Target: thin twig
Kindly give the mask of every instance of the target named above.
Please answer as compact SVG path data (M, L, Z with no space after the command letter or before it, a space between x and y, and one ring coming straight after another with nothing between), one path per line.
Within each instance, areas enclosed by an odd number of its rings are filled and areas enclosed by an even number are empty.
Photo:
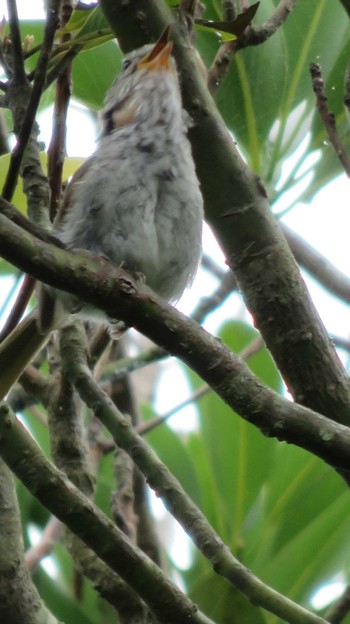
M16 0L7 0L7 4L9 19L9 24L11 36L12 65L13 75L13 79L16 84L25 84L27 81L25 71L19 23Z
M237 14L237 11L234 0L222 0L222 12L224 21L232 21L236 18Z
M238 39L224 42L220 47L208 72L208 87L211 94L214 95L223 81L228 71L231 62L236 52L241 49L251 46L261 44L271 37L286 20L296 4L297 0L280 0L276 9L269 19L260 25L250 25ZM249 7L248 3L241 3L241 9L246 11Z
M232 60L237 49L237 40L230 40L224 42L220 47L208 72L208 78L207 82L210 93L214 96L227 74Z
M82 45L76 45L68 50L64 56L55 64L48 70L46 79L46 83L45 88L48 88L58 77L65 68L71 64L74 59L78 54L83 47Z
M153 347L135 356L122 358L116 362L109 362L103 369L102 379L110 378L116 380L127 373L131 373L144 367L159 361L169 356L167 352L160 347ZM211 295L202 298L191 316L198 324L202 324L207 316L220 306L229 295L237 289L237 282L231 270L225 272L220 270L221 280L219 285ZM94 343L92 353L96 349Z
M208 255L204 253L202 259L201 263L201 267L202 267L219 279L222 279L226 273L227 269L223 268Z
M50 203L50 220L54 221L58 208L61 197L62 189L62 176L64 160L66 153L67 116L71 92L71 64L68 64L63 71L59 74L56 84L56 88L53 115L53 125L51 139L48 150L48 179L51 192ZM65 2L62 7L60 25L61 29L66 25L72 13L73 9L71 2ZM66 41L70 39L71 34L64 34L61 41Z
M297 4L297 0L281 0L272 15L261 25L250 25L239 39L237 49L242 49L251 46L260 45L269 39L285 22L288 18L290 14Z
M201 298L195 310L191 315L191 318L201 325L207 316L216 310L227 298L230 295L238 289L237 281L232 271L228 270L223 276L217 288L209 296Z
M52 0L49 7L45 28L44 37L36 69L34 82L29 102L18 137L17 143L12 153L8 172L2 194L5 199L11 200L17 181L25 149L28 143L37 111L43 89L45 84L46 72L54 40L54 36L59 23L58 14L61 0Z
M306 241L284 223L282 221L280 225L289 244L294 256L299 264L323 286L328 291L349 305L350 302L350 281L349 276L345 274L329 261L329 259L314 248Z
M35 283L35 279L28 275L25 275L24 279L14 305L4 325L0 334L0 343L7 337L16 326L20 320L27 306L34 289Z
M34 223L27 218L20 212L16 208L13 204L0 197L0 213L27 232L31 234L40 240L64 249L65 245L62 242L39 225Z
M128 373L138 370L162 359L169 357L169 355L165 350L160 347L153 347L144 351L136 356L122 358L116 362L110 362L105 368L101 377L103 381L111 377L114 381Z
M207 384L203 384L200 388L193 392L191 396L175 406L166 413L147 422L139 424L136 428L136 430L139 435L144 435L165 422L176 413L180 411L188 405L197 401L213 389ZM264 343L260 336L259 336L239 353L240 358L246 361L252 356L264 347Z
M312 85L316 98L316 102L319 113L330 142L334 149L336 154L342 165L347 176L350 177L350 159L347 154L337 131L334 112L329 111L328 104L328 100L323 79L322 77L320 65L316 63L311 63L309 68L312 81Z
M179 403L164 414L149 421L139 424L136 428L137 433L142 436L148 433L167 421L174 415L192 403L197 401L208 393L212 390L210 386L204 383L200 388L195 391L188 397L186 399Z
M52 516L50 519L41 535L41 538L39 542L28 549L25 554L25 563L30 571L34 571L40 564L43 559L52 552L53 548L60 539L62 534L62 524L56 517Z

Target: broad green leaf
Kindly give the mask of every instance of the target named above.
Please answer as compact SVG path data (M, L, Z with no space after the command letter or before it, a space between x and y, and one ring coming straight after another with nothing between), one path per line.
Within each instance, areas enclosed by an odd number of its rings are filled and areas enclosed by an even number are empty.
M257 429L237 416L212 393L198 401L200 417L200 431L192 433L188 438L187 443L201 489L202 509L216 530L233 551L252 571L278 590L307 606L309 598L319 583L327 581L333 574L346 566L348 535L346 527L350 509L350 502L346 488L339 476L317 458L301 449L263 437ZM193 566L186 572L185 576L191 595L209 615L219 622L234 621L239 595L233 590L228 590L226 583L215 576L208 563L194 550ZM220 336L233 350L238 351L251 342L256 334L255 330L243 323L230 322L223 326ZM268 353L264 350L249 360L252 370L266 383L276 390L281 391L280 377ZM241 605L242 611L251 622L265 621L277 624L278 619L264 612L250 612L249 606ZM216 587L214 604L208 596L208 587L213 583ZM199 384L194 373L187 372L194 387Z
M190 582L190 597L196 603L201 605L201 609L215 622L219 624L264 624L266 621L265 614L262 610L251 604L243 594L233 587L225 580L221 577L213 573L207 564L205 571L194 580L194 583ZM186 574L186 579L190 580L190 575Z
M98 473L96 477L96 483L95 502L102 511L109 517L111 516L111 494L115 487L115 481L113 475L113 452L103 458L98 468Z
M191 447L191 457L196 456L196 467L201 453L201 466L204 461L203 456L207 455L210 468L205 471L205 476L209 471L216 519L215 525L223 539L234 548L240 543L247 515L258 495L262 484L268 476L275 446L274 441L265 439L257 429L239 417L213 392L201 399L199 404L201 423L201 436L203 447L197 454ZM234 350L239 351L257 336L255 330L241 322L225 323L220 333L220 338ZM250 364L254 372L264 381L277 390L281 387L280 377L266 349L252 358ZM206 490L206 476L202 482L202 489ZM213 510L206 508L206 512L212 516ZM189 445L193 444L193 438L189 438Z
M62 51L78 45L82 46L82 50L90 49L100 45L111 39L115 38L114 37L109 24L99 6L98 6L89 11L78 11L78 17L73 20L74 11L72 15L72 21L75 25L80 22L81 28L75 29L75 34L69 40L58 45L57 50L58 53ZM71 19L66 26L72 30ZM82 13L85 15L80 15Z
M67 33L72 33L81 30L95 9L93 8L86 8L84 9L77 9L73 11L67 24L61 29L57 31L56 36L57 37Z
M94 49L85 51L79 54L73 64L73 96L87 106L95 110L101 108L106 93L115 77L121 71L123 55L117 45L114 41L109 41Z
M82 27L77 34L77 40L88 36L102 29L110 28L109 24L104 15L99 5L90 12Z
M66 622L74 622L74 624L99 624L98 612L92 612L90 607L90 614L82 603L75 599L73 595L67 589L63 588L58 579L50 578L40 567L34 575L34 580L43 599L47 607L59 621ZM71 574L74 572L71 569Z
M337 499L315 516L295 538L285 543L284 548L270 558L261 570L262 578L293 599L305 603L317 585L326 581L334 575L340 568L348 565L348 551L350 540L348 532L349 502L348 492L344 491Z
M14 270L13 266L6 261L4 259L0 258L0 275L3 276L13 275Z
M185 442L180 435L176 434L167 424L163 424L146 435L146 439L156 451L158 456L167 466L180 482L194 501L201 506L201 496L194 463L190 453ZM144 414L147 420L155 416L146 405L144 408Z
M225 41L235 40L237 37L224 31L216 29L211 26L208 26L209 22L204 22L206 23L200 23L196 24L196 29L197 31L210 34L214 32L218 39L218 40Z

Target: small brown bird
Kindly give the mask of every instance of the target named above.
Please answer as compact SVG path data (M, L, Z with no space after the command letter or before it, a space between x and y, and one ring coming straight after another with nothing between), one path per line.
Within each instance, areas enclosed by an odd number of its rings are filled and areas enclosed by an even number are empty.
M125 58L122 71L107 94L102 112L103 129L95 152L78 171L68 186L54 229L55 235L70 249L84 249L107 258L113 264L143 275L147 283L157 294L171 302L177 301L194 276L200 259L203 211L201 195L187 134L191 119L183 108L175 63L171 56L172 43L168 41L168 28L155 44L146 46L128 54ZM53 328L64 325L73 313L87 318L101 314L72 295L43 285L35 319L24 320L0 346L0 370L4 371L2 364L6 362L5 371L0 379L0 398L4 395ZM26 361L8 366L10 359L21 351Z

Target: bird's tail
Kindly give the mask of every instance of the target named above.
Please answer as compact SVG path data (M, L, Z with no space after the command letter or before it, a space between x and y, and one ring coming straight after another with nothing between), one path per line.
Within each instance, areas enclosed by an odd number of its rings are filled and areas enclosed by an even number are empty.
M27 365L34 357L47 340L48 334L43 334L39 332L37 324L36 311L35 311L18 324L15 328L0 345L0 400L2 400L20 376Z

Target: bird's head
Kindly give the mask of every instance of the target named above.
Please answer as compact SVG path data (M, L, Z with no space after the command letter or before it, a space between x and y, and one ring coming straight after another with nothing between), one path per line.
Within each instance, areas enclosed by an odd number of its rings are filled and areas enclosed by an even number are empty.
M181 114L182 108L180 92L175 62L171 56L172 44L169 40L169 27L167 27L155 44L148 44L126 55L124 61L122 71L114 82L106 97L102 115L105 133L109 133L117 129L137 122L141 122L147 119L151 122L154 114L161 116L167 124L167 117L177 111Z

